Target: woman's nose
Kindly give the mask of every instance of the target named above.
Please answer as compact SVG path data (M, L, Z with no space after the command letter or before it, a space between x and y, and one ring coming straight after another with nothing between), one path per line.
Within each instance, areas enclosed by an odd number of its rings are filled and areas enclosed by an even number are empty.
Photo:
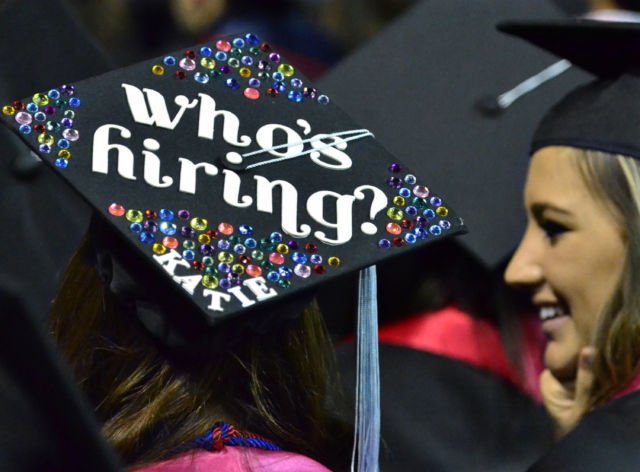
M530 286L540 284L543 280L543 271L539 259L539 252L536 248L534 237L531 230L528 228L523 237L518 247L512 257L505 271L504 278L507 284L514 286Z

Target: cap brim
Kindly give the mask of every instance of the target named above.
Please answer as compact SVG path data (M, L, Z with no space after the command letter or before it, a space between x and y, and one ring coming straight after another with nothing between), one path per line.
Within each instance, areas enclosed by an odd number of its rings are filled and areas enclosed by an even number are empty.
M625 22L610 22L581 19L555 19L551 20L506 21L498 24L497 29L502 32L525 40L559 57L569 60L572 64L600 77L614 77L630 70L640 70L640 24Z

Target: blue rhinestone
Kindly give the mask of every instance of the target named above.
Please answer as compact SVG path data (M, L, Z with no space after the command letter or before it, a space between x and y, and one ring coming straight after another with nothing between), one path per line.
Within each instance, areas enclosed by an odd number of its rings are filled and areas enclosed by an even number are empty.
M199 83L204 84L208 83L210 79L209 75L203 72L197 72L194 76L194 80Z
M239 88L239 84L237 80L233 78L228 78L226 81L226 86L234 90Z
M439 236L442 232L442 228L438 225L432 225L429 229L429 231L432 235L437 236Z
M232 42L232 45L237 48L243 48L245 45L245 41L241 38L237 37L239 38L234 38Z
M288 95L288 99L296 103L298 103L302 102L303 98L303 96L301 92L291 90L293 91L289 91Z
M228 289L231 287L232 283L229 279L221 279L219 282L219 287L223 289Z
M38 112L34 114L34 119L37 121L45 121L46 117L46 114L42 112Z
M233 249L234 253L238 254L239 255L244 255L246 252L246 248L244 245L240 244L236 244Z
M49 145L45 144L41 144L39 147L39 151L42 153L48 154L51 152L51 148ZM64 167L66 167L65 165ZM66 163L66 160L65 161Z
M195 252L191 250L185 250L182 252L182 256L185 260L189 261L193 261L195 258Z
M60 139L57 143L57 146L61 149L68 149L70 146L70 144L68 140L63 138L64 139Z
M252 57L250 56L243 56L241 59L242 64L248 67L252 66L254 61Z
M176 65L176 61L175 57L171 56L165 56L163 60L164 65L171 67Z
M382 249L387 249L391 247L391 242L387 239L380 239L378 243L378 247L380 247Z
M224 62L227 60L228 56L224 51L217 51L215 54L215 59L219 61Z
M206 46L204 46L200 48L200 54L205 57L211 57L211 56L213 52L211 48Z
M250 87L257 88L259 88L261 84L261 82L259 79L255 78L250 78L248 83Z
M219 263L217 267L219 272L224 273L229 273L231 270L231 266L227 263L221 262L223 263Z
M322 105L327 105L330 101L329 97L325 95L321 95L317 97L317 102Z
M303 265L307 263L307 257L303 253L295 252L291 255L291 259L297 264L303 264Z
M413 232L416 236L418 238L422 240L426 239L428 237L428 233L425 229L421 228L415 228L413 231Z
M294 78L292 79L291 79L290 83L293 88L301 88L303 84L302 80L301 80L298 78Z
M220 240L219 240L217 244L218 248L224 251L228 250L230 247L230 243L228 240L222 239Z
M155 241L155 237L153 233L147 232L141 232L138 237L141 242L145 244L151 244Z
M64 169L68 167L69 163L69 161L65 159L61 158L59 158L54 161L55 166L59 168Z
M404 238L406 242L410 244L414 244L416 242L417 238L415 234L411 233L407 233Z
M283 74L280 72L274 72L272 75L273 80L278 81L284 81L285 79L284 74Z
M166 235L173 235L177 232L177 228L176 225L167 221L164 221L160 223L159 227L161 232Z
M253 238L247 238L244 243L245 246L250 249L255 249L257 246L257 241Z
M322 256L317 254L314 254L310 256L310 262L313 264L321 264L323 260Z
M410 185L414 185L415 184L417 180L414 174L407 174L404 179L405 182Z
M281 267L277 270L279 274L282 279L291 279L293 275L293 270L287 267Z
M429 220L433 219L436 215L434 211L432 209L428 209L423 212L423 216Z
M250 236L253 235L254 231L252 227L248 225L240 225L238 228L238 232L242 235L246 236Z
M442 205L442 201L440 197L434 196L429 201L432 206L438 207Z
M260 41L258 37L254 34L250 33L247 33L244 38L247 44L251 46L255 46L259 45Z
M273 83L272 88L277 91L281 93L285 91L286 89L286 85L281 81L277 81Z
M168 221L172 221L174 218L174 212L170 210L164 209L160 209L159 213L158 214L161 220Z
M132 223L129 227L130 231L137 234L141 232L142 230L142 225L139 223Z
M274 271L270 271L267 275L267 279L272 282L277 282L280 280L280 276L278 272Z
M408 198L411 197L411 190L405 187L406 188L401 188L398 192L398 194L404 198Z
M31 113L34 113L38 111L38 107L35 103L31 102L26 106L26 110Z
M447 230L451 228L451 223L447 220L441 220L439 223L440 227L445 230Z
M269 238L271 242L276 243L282 242L283 238L282 234L278 232L272 232Z
M73 97L69 99L68 103L71 107L76 108L80 107L81 103L80 99L76 97Z
M418 213L418 210L413 206L407 206L404 211L405 211L405 214L411 217L415 217Z
M19 128L20 133L23 134L30 134L32 130L30 125L22 124Z
M206 244L202 244L198 249L199 253L207 256L213 254L215 250L211 245Z
M425 228L427 226L428 222L428 221L425 217L421 216L418 216L415 221L417 227L421 228Z
M181 235L186 238L189 239L191 239L195 237L196 233L192 228L185 226L184 225L181 229Z
M56 100L60 98L60 92L56 89L52 89L47 93L48 97L54 100Z
M72 119L65 117L60 122L61 126L65 127L66 128L70 128L72 127L74 122L73 121Z

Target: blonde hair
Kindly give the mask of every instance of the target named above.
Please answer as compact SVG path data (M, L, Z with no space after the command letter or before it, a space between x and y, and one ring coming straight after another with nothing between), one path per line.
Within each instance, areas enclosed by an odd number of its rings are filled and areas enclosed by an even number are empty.
M626 247L625 258L621 277L614 293L599 317L593 340L597 352L593 367L595 380L591 391L590 406L594 408L607 402L618 392L624 389L639 374L640 354L640 165L636 159L620 155L616 155L598 151L580 150L577 160L585 180L594 194L611 212L621 230Z

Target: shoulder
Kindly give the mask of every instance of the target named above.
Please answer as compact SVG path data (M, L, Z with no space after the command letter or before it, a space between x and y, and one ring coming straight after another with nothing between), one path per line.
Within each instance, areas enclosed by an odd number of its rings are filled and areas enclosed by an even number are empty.
M613 401L606 405L597 409L585 416L576 428L564 438L553 446L529 471L533 472L556 471L560 470L569 472L576 471L584 472L610 470L640 470L640 392L636 392Z
M331 472L327 468L314 460L302 455L283 451L267 451L242 447L226 447L222 450L217 452L211 452L199 450L187 453L166 461L138 469L134 472L205 472L221 470L229 472L323 472Z

